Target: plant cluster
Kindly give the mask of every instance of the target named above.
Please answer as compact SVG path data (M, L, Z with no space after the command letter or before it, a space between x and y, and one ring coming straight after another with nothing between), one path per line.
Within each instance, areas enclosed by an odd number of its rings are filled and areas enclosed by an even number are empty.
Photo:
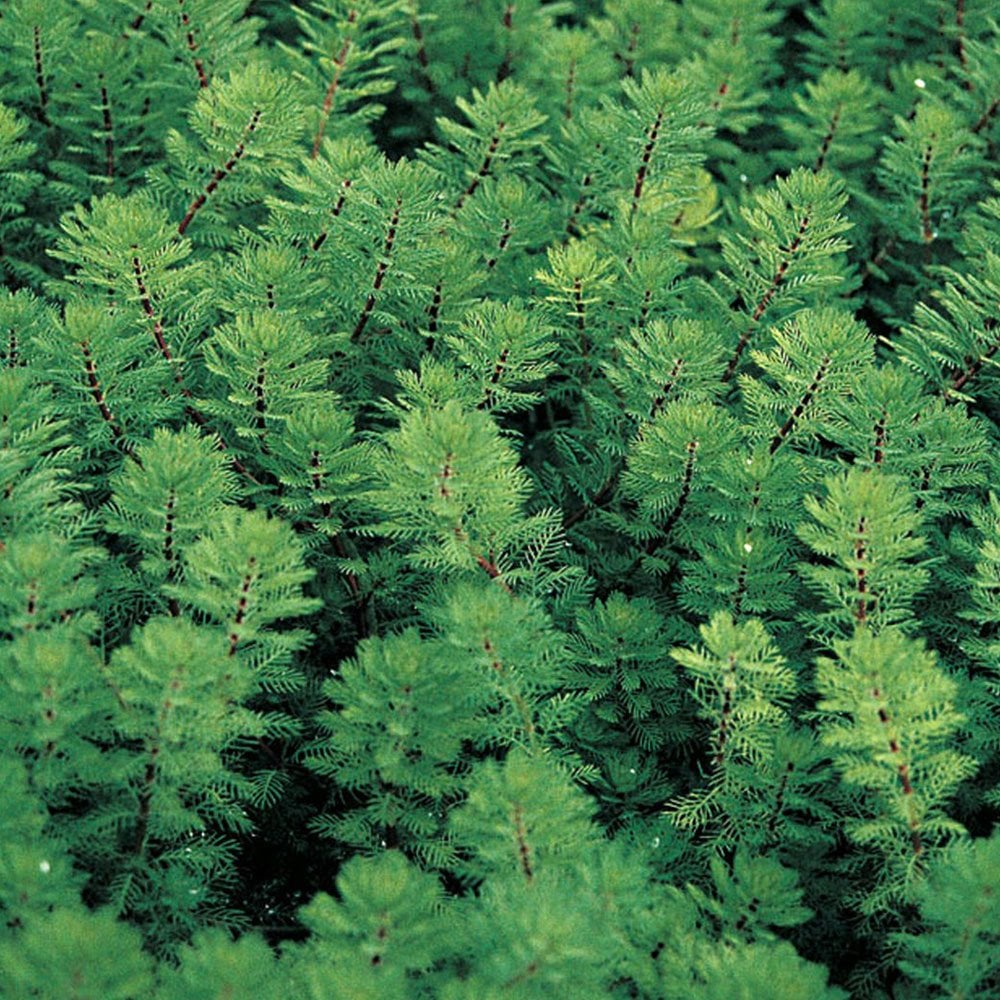
M3 0L0 4L0 844L0 993L13 998L439 1000L1000 997L1000 451L1000 7L995 0L517 0Z

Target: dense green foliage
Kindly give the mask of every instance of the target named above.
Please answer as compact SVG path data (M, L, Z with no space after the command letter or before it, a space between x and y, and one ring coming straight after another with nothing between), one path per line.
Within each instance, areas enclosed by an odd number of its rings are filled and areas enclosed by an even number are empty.
M1000 5L994 0L302 0L0 0L0 913L0 993L11 998L302 998L360 1000L535 998L1000 998L1000 497L996 494L1000 429Z

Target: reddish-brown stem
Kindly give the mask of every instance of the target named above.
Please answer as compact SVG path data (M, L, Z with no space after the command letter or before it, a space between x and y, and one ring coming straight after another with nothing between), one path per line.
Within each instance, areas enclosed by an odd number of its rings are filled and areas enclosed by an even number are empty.
M784 802L790 777L796 767L793 761L787 761L785 768L785 772L782 777L775 795L775 803L774 808L769 817L766 829L769 836L773 838L777 830L777 824L784 807Z
M580 194L572 209L565 231L567 236L571 236L576 226L576 221L581 213L586 202L587 188L591 186L593 180L592 175L588 173L583 179L581 187L582 189Z
M923 240L927 244L933 241L935 237L930 218L930 169L933 157L933 146L929 144L925 150L922 162L920 185L919 207L921 215Z
M746 912L742 913L734 925L735 929L740 932L744 930L748 925L750 921L758 911L762 901L756 896L751 898L750 902L748 903Z
M432 333L436 333L438 328L438 323L442 301L442 283L438 282L435 286L431 303L427 310L428 316L428 330Z
M269 453L266 437L267 432L266 417L266 402L265 391L266 369L262 363L258 368L254 385L256 423L259 434L261 451L265 454Z
M956 28L956 53L959 63L963 70L967 70L968 66L968 61L965 46L964 19L965 17L965 0L956 0L955 22ZM966 78L962 85L968 90L972 89L972 82Z
M856 588L858 595L856 621L861 625L866 624L868 613L868 585L866 569L863 565L855 569L856 583ZM859 521L857 528L858 538L855 550L855 558L860 562L864 562L867 558L864 540L867 527L866 518L862 517Z
M185 38L188 49L192 56L193 64L196 70L200 88L208 88L209 81L205 71L203 62L198 55L198 45L195 38L195 32L187 12L183 9L185 0L177 0L181 10L181 22L185 32Z
M415 11L411 16L410 24L412 36L416 46L416 57L421 70L420 75L427 93L432 97L436 94L436 87L429 73L429 61L422 27Z
M487 635L483 643L483 649L491 659L490 666L507 684L507 690L504 692L513 704L519 714L524 732L532 741L536 734L536 730L530 707L517 687L510 685L510 676L501 661L493 644Z
M105 175L109 180L114 178L115 169L114 164L114 138L112 117L109 96L107 87L102 83L100 91L102 119L104 135L105 157ZM99 74L99 79L103 79L103 74Z
M352 38L345 38L341 47L334 59L334 72L324 96L320 114L320 118L311 153L311 158L315 160L318 156L326 126L332 111L336 95L347 58L352 46ZM354 25L357 20L357 13L356 9L350 9L347 18L347 25Z
M769 286L755 308L749 325L743 333L722 377L722 382L727 382L733 377L742 355L757 325L787 277L787 273L794 257L800 248L811 218L806 213L801 220L797 234L788 247L787 255L781 260Z
M910 803L914 790L910 773L909 765L902 757L901 747L897 738L890 729L890 718L885 708L880 704L877 711L879 720L883 727L886 734L886 738L890 751L897 759L896 769L904 796L908 799L910 838L913 851L915 855L920 855L923 849L922 840L919 832L917 818ZM872 697L881 702L881 691L877 687L872 689Z
M682 514L691 493L698 441L694 440L687 444L687 457L680 490L676 504L662 527L662 534L665 536L670 534Z
M644 330L649 314L652 297L652 288L645 288L643 296L643 301L637 321L637 326L639 330Z
M371 290L350 338L352 342L357 341L363 332L375 307L379 293L382 287L389 264L389 259L394 247L402 202L402 197L397 197L393 213L388 226L383 249L383 255L377 266Z
M746 585L749 569L746 557L746 549L744 549L744 554L741 558L741 565L737 576L733 599L733 608L735 616L741 616L743 613L742 604L746 591ZM746 531L746 537L748 538L752 531L752 525L748 525Z
M832 143L836 133L841 115L841 107L838 105L832 116L826 133L823 138L818 155L813 167L813 172L817 173L823 168Z
M732 693L735 686L735 677L737 666L735 656L731 654L728 657L728 666L727 675L723 683L722 701L717 732L717 748L713 760L715 766L721 766L724 760L726 744L728 739L730 719L732 711Z
M498 84L509 77L513 71L513 45L510 41L502 62L497 71L496 80ZM513 15L516 9L516 4L508 4L504 12L501 23L506 32L510 33L513 29Z
M988 361L992 359L1000 349L1000 337L996 337L979 359L969 360L966 368L957 374L953 379L948 391L961 391L967 383L978 375ZM992 331L997 326L997 321L989 317L984 323L985 329Z
M489 379L489 384L482 400L477 405L477 409L484 409L492 405L494 398L494 391L493 387L497 385L502 374L506 367L509 354L509 349L505 347L501 350L500 354Z
M152 322L154 339L162 355L168 362L172 360L172 354L165 338L164 331L161 321L156 316L151 297L146 284L141 260L138 255L134 255L132 259L133 272L135 277L137 290L140 296L140 303L147 318ZM137 250L137 245L133 244L132 249Z
M518 849L518 853L521 869L527 881L533 881L533 873L530 850L527 840L527 833L523 816L523 809L520 804L514 805L513 819Z
M933 462L923 468L921 479L916 491L917 494L914 505L916 510L921 511L926 502L926 495L930 487L931 477L937 463Z
M256 561L254 555L247 558L248 570L241 583L241 588L233 621L230 631L228 657L234 657L241 637L240 631L245 619L249 603L249 593L254 580Z
M886 443L886 428L888 415L886 410L883 410L879 420L875 425L874 430L875 435L873 461L876 466L881 466L884 458L884 451Z
M631 210L633 215L637 212L640 199L642 195L651 160L658 140L664 117L664 109L661 108L647 134L647 141L644 147L639 167L635 178Z
M992 101L982 115L972 127L972 132L977 134L985 128L1000 109L1000 97Z
M615 58L624 64L624 76L633 78L635 65L635 54L637 50L640 31L640 24L637 22L633 22L630 27L629 38L624 55L620 53L615 53Z
M39 121L44 125L51 125L47 114L48 94L45 80L41 33L41 28L38 24L33 27L33 49L36 84L39 96Z
M174 546L174 530L176 499L175 493L171 492L167 499L164 530L163 556L168 568L166 579L168 583L173 583L176 577L177 569L176 553ZM177 618L180 614L180 606L176 598L170 597L168 604L168 609L171 616Z
M133 31L138 31L141 27L144 21L145 17L151 10L153 6L154 0L148 0L142 12L139 13L130 24L130 29ZM127 31L125 35L127 38Z
M178 234L183 235L190 223L219 185L235 168L246 152L246 144L250 136L257 128L262 113L258 108L253 113L242 138L225 164L216 169L204 190L192 201L178 227Z
M85 341L79 345L84 358L84 366L90 393L99 411L102 418L108 425L116 442L122 445L123 433L116 420L109 406L98 377L95 363L89 349L89 343Z
M349 178L345 178L342 183L343 191L339 196L337 201L331 211L331 215L335 218L339 217L343 209L346 199L347 191L351 188L353 181ZM312 252L317 252L326 240L328 236L328 231L324 230L316 237L311 246Z
M826 375L827 369L830 362L830 357L824 357L811 382L800 400L770 443L769 451L772 455L789 435L806 410Z
M722 105L722 100L729 92L730 87L728 79L724 79L719 85L716 90L716 94L711 103L711 109L718 112ZM702 128L708 125L707 121L703 120L698 123Z
M684 358L677 358L669 374L666 382L662 385L659 393L654 399L649 412L649 419L652 420L662 408L665 404L685 363Z
M133 852L136 856L141 856L144 851L150 818L152 794L157 772L157 766L156 762L160 751L158 745L154 743L150 748L148 761L145 768L142 784L139 794L136 831ZM170 706L168 701L165 707Z
M500 238L497 245L497 249L495 255L486 261L487 268L491 270L496 266L499 258L506 250L512 235L512 226L510 218L504 218L502 224L502 229Z
M495 132L488 146L482 163L477 173L472 179L468 186L459 198L454 208L455 213L460 211L466 200L472 196L489 173L492 166L493 160L501 142L503 132L506 126L504 121L499 121Z
M477 563L483 571L503 589L508 594L513 595L513 590L502 578L501 571L494 561L481 554L477 554L475 558Z
M566 96L563 111L564 117L567 121L572 120L573 114L573 106L576 78L576 60L571 60L568 71L565 87Z
M132 260L133 270L142 308L148 319L152 320L154 337L162 356L169 362L174 358L166 339L161 321L156 316L150 293L145 283L144 271L139 256L134 256ZM207 427L207 419L191 402L185 408L186 415L196 424L201 427ZM180 369L175 372L175 378L182 396L189 400L193 399L193 392L184 385ZM236 472L257 483L255 478L237 458L233 457L231 463ZM226 447L220 437L218 441L220 450L226 451ZM137 249L137 245L133 245L133 250Z

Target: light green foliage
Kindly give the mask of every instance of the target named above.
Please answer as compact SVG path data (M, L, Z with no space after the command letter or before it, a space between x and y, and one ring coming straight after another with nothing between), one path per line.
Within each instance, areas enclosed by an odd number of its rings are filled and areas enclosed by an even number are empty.
M494 584L470 583L457 584L431 601L426 612L428 620L466 670L468 682L479 688L492 716L489 727L481 732L469 731L466 736L474 742L503 745L535 745L540 732L550 737L560 730L576 706L559 692L563 682L562 669L565 655L562 639L539 602L510 594Z
M205 267L191 260L192 249L189 240L176 238L176 223L142 191L123 198L112 194L93 200L88 208L78 204L59 221L62 232L51 255L75 267L66 280L93 293L95 297L104 295L110 308L138 329L145 329L151 355L157 352L175 365L185 359L193 333L192 326L205 314ZM179 369L174 376L181 381Z
M550 358L555 346L549 329L537 323L533 316L514 302L502 306L485 302L477 311L470 310L466 320L455 334L445 338L462 367L463 373L476 388L477 408L500 414L528 409L542 400L540 394L528 388L541 382L556 369Z
M603 743L618 744L623 727L642 751L652 751L683 739L684 728L679 719L680 709L676 676L662 658L669 633L667 625L650 600L642 598L630 600L620 593L614 593L604 602L597 601L593 608L578 614L577 627L569 652L572 663L571 684L580 688L588 705L587 714L577 724L578 739L595 750Z
M18 0L5 11L0 36L5 54L3 77L5 103L19 109L44 125L50 125L54 114L53 105L60 95L69 90L68 55L81 25L80 14L68 0L57 0L52 5L45 0Z
M469 913L460 915L466 919L463 936L468 954L482 955L472 976L448 983L439 995L450 1000L481 997L499 1000L512 994L530 1000L538 1000L568 992L577 997L595 1000L606 995L617 949L609 923L594 892L583 885L546 874L534 877L530 886L495 878L482 892L478 906ZM546 808L555 809L563 804L557 800Z
M950 108L928 101L921 101L912 120L897 119L899 139L887 143L881 159L880 177L887 190L894 196L890 223L900 240L928 245L939 239L954 239L961 211L977 184L977 175L982 167L980 143Z
M169 360L151 350L149 333L131 323L122 314L112 313L98 300L74 297L66 302L63 319L41 327L33 346L39 357L39 365L59 394L70 399L74 419L69 426L76 444L90 454L113 462L133 452L136 444L156 426L176 419L184 408L181 394L161 391L172 385Z
M143 743L145 752L136 754L132 777L137 803L137 851L146 850L146 838L174 838L202 829L206 813L233 830L246 825L241 812L232 800L239 784L234 778L223 779L224 769L215 747L223 747L239 734L259 732L260 723L254 714L238 707L260 683L244 668L235 670L222 652L192 659L191 652L201 644L197 628L182 619L153 618L112 661L108 671L128 712L122 720L123 735ZM192 740L192 732L200 735L199 741Z
M806 922L813 914L801 904L803 892L795 872L767 857L753 857L740 849L734 856L731 871L721 859L715 858L710 862L715 894L711 897L689 886L689 891L702 908L720 922L723 938L744 938L754 941L776 939L774 928L793 926Z
M222 930L201 931L178 953L179 967L161 966L157 977L159 981L154 995L157 1000L216 1000L228 996L236 997L251 994L261 1000L278 1000L287 995L287 980L274 952L260 936L245 935L234 942L229 934Z
M893 628L876 635L861 628L852 639L834 642L835 659L824 657L817 662L817 688L821 696L818 707L823 715L822 740L832 749L834 763L845 783L864 790L859 805L863 814L845 820L848 836L875 854L880 866L873 890L861 903L867 913L885 906L886 898L909 896L927 855L945 841L965 833L961 825L949 818L942 808L958 783L975 771L977 762L948 745L962 718L955 706L957 686L937 662L935 655Z
M374 469L378 485L370 500L382 516L372 528L381 534L414 542L412 558L419 565L472 572L477 569L499 579L505 545L520 519L521 506L529 488L510 445L503 441L491 419L480 411L463 412L457 402L449 401L443 408L414 410L404 415L399 429L386 435L387 448L378 458Z
M901 479L874 469L857 469L827 478L825 500L809 495L804 504L815 523L802 523L796 533L824 562L803 563L799 569L802 577L826 607L806 612L804 620L819 638L829 634L851 635L856 624L879 631L889 625L912 626L912 603L926 583L929 570L915 559L926 547L925 539L918 533L922 516L915 510L911 494Z
M205 367L222 382L223 390L213 392L198 404L207 414L221 419L229 440L240 443L239 452L259 465L271 451L270 438L274 436L274 429L298 411L318 403L328 371L328 360L314 356L319 353L316 340L294 321L272 311L238 314L232 324L221 327L203 349Z
M815 82L807 81L804 93L794 94L793 101L797 115L789 114L782 122L783 130L795 153L780 153L780 165L807 164L816 172L824 169L836 172L850 181L855 171L870 162L876 148L877 130L882 123L876 109L877 93L868 79L855 69L847 72L830 69L823 72Z
M359 646L358 659L345 662L325 686L338 711L319 716L320 740L305 752L308 766L329 780L333 787L349 789L359 795L371 790L368 803L361 811L342 814L343 806L313 821L318 831L371 852L388 843L410 849L427 862L441 867L455 861L440 829L444 806L456 800L463 786L461 761L464 739L475 739L476 718L484 707L485 691L469 683L469 665L454 657L445 642L421 640L414 629L383 640L369 640Z
M654 533L667 536L696 510L731 461L734 452L741 444L740 428L726 410L694 400L678 399L666 405L644 428L631 447L622 487L626 495L635 498L641 514L651 521Z
M321 893L303 910L303 919L314 935L309 943L294 950L293 980L301 995L322 1000L331 997L346 1000L406 1000L413 995L414 983L409 974L425 971L452 949L446 934L441 887L434 876L415 867L399 851L389 851L376 858L356 857L345 865L337 879L338 900Z
M848 197L841 182L828 172L813 173L800 168L754 196L739 209L744 225L719 239L727 271L721 277L729 294L735 296L735 312L728 318L740 335L723 377L728 380L735 372L745 349L765 321L773 323L777 316L786 316L821 296L845 290L845 277L841 255L849 246L841 235L852 226L842 213Z
M843 1000L849 995L839 988L828 985L826 970L821 966L803 960L786 941L775 944L754 944L743 948L716 950L705 955L698 967L694 982L685 986L684 996L706 1000L748 1000L769 993L795 1000Z
M776 743L790 728L789 706L795 694L796 679L759 621L752 619L740 625L722 611L700 630L705 646L697 649L674 648L670 654L689 674L693 681L691 692L701 718L708 723L707 741L712 753L710 783L672 801L668 809L672 820L679 828L701 830L722 847L771 837L786 805L781 775L767 766L776 753Z
M601 16L594 19L593 26L597 38L613 58L620 76L636 77L643 68L650 70L668 60L677 59L682 52L679 43L681 20L679 12L672 7L643 0L611 0L601 6Z
M158 591L164 583L178 582L186 550L221 513L226 502L235 498L237 491L235 479L226 459L209 438L204 438L191 427L177 433L157 428L151 441L143 445L111 481L113 500L108 509L107 527L131 541L141 555L140 569L146 586Z
M212 245L227 244L228 212L257 203L267 189L266 182L282 174L291 161L302 129L302 114L291 82L282 74L255 60L202 87L188 117L193 138L177 130L169 130L164 141L174 170L167 172L154 171L150 179L154 191L171 205L173 217L178 219L178 233L182 236L193 223L192 237Z
M33 276L30 264L13 250L31 237L33 228L25 210L25 201L42 179L40 174L24 168L36 148L23 138L29 126L12 108L0 103L0 240L11 249L6 251L0 264L5 276L29 280Z
M750 351L765 378L755 379L747 375L739 376L741 392L749 420L752 438L769 438L768 449L773 454L779 447L792 445L800 437L807 437L831 410L838 400L846 396L860 376L873 365L873 344L866 328L845 312L828 309L806 309L772 333L775 346L770 352Z
M137 32L160 37L168 53L163 53L172 64L168 76L172 91L182 90L185 96L181 101L186 105L223 74L242 67L252 54L261 20L247 16L239 0L186 0L175 9L156 3L149 7L140 0L129 0L129 23L127 35Z
M920 884L916 892L917 903L930 933L901 935L898 943L902 946L901 968L932 995L957 997L988 996L992 992L998 966L997 928L1000 924L996 886L1000 868L1000 836L994 834L970 844L955 846L938 860L926 881Z
M1000 283L1000 256L995 249L987 249L985 255L972 239L969 248L969 273L949 269L945 286L935 291L934 303L920 302L913 313L918 325L907 325L897 348L904 364L918 372L933 388L949 400L994 399L997 394L997 354L1000 343L993 306Z
M673 192L685 193L685 169L699 164L704 157L701 148L710 133L703 119L707 112L706 103L701 94L692 94L683 75L658 69L642 72L637 79L627 78L622 82L624 102L606 103L604 124L620 136L620 140L604 153L595 172L601 187L624 200L615 208L631 220L640 215L675 213L685 204Z
M16 948L6 941L0 966L0 984L9 995L38 997L47 1000L77 1000L97 996L111 1000L129 1000L138 995L148 995L152 983L151 962L139 949L140 939L137 930L120 922L107 910L92 914L81 907L77 909L59 909L33 922L18 936Z
M0 5L0 776L0 993L13 997L412 1000L759 998L995 996L993 878L1000 764L997 454L1000 264L998 0L296 0L8 0Z
M456 98L456 106L467 119L468 125L450 118L439 118L437 124L443 139L455 152L447 156L444 146L431 147L426 159L455 193L452 212L457 213L474 200L486 177L498 178L528 173L534 164L541 144L539 128L546 119L535 109L533 98L515 81L504 81L499 86L491 83L484 93L474 89L471 100Z
M652 420L667 403L679 398L713 398L722 392L719 380L724 367L725 353L721 340L708 324L694 319L677 319L669 323L656 319L647 326L634 328L629 335L615 342L616 361L606 363L607 377L624 398L626 412L637 421Z
M592 805L580 789L573 787L564 771L551 761L522 750L514 750L502 765L486 761L478 767L469 782L467 801L450 817L450 827L458 843L465 845L471 856L463 867L465 875L478 880L494 874L500 882L532 883L539 877L553 877L560 867L573 868L571 862L585 859L594 848L598 833L591 821Z
M275 623L315 611L319 602L302 594L302 585L314 575L303 563L303 547L285 521L266 517L262 512L230 507L221 512L209 531L185 552L181 582L164 587L165 593L209 619L216 633L214 647L239 662L253 665L269 684L280 687L297 685L296 672L288 665L292 654L308 642L308 634L302 630L273 628Z
M335 138L338 131L354 132L358 119L370 120L379 116L385 109L373 100L393 89L395 83L388 77L388 56L403 43L398 23L404 5L398 0L366 0L360 3L343 0L325 0L308 8L295 8L294 12L302 38L297 46L282 45L292 69L307 84L303 95L309 108L307 126L312 138L312 159L318 156L325 138Z

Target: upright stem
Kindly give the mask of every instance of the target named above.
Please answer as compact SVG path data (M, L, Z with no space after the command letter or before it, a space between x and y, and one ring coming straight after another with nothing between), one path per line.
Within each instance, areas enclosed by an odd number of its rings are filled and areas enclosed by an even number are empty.
M178 227L178 234L182 236L193 219L225 178L230 175L246 152L246 144L259 123L261 115L261 109L255 109L241 139L237 144L228 160L214 172L210 180L203 191L192 201Z
M332 111L336 95L347 58L352 46L352 39L348 37L344 39L342 46L334 59L334 72L325 93L320 114L320 118L311 153L311 158L316 159L319 153L325 128ZM357 12L354 8L348 12L347 21L348 26L355 24L357 20Z

